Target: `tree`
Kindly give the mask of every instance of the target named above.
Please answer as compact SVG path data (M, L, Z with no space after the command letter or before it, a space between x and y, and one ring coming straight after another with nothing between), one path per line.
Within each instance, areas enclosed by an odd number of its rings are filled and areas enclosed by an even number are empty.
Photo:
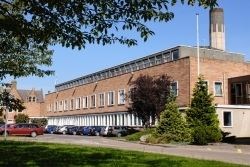
M129 100L130 98L131 104L128 108L128 112L134 114L142 120L142 124L148 126L150 121L150 117L151 118L153 122L157 117L159 119L160 114L164 107L166 100L170 93L170 79L167 75L163 75L155 79L153 77L146 75L140 75L137 79L130 84L132 88L129 92L128 96Z
M187 124L184 118L179 111L174 97L170 96L165 106L165 110L161 113L159 123L157 126L156 130L156 134L158 137L160 139L166 142L190 142L191 140L191 134Z
M25 114L18 114L18 115L14 117L16 118L14 118L16 123L29 123L29 116Z
M177 0L172 0L168 1L164 0L146 0L142 1L136 0L77 0L62 0L58 1L44 0L2 0L0 3L0 32L5 32L17 39L20 44L25 45L29 45L31 42L35 44L40 44L44 46L57 43L63 46L75 48L75 47L82 48L88 43L93 44L93 43L104 44L102 45L118 42L122 44L127 44L128 46L135 45L137 41L134 39L129 39L118 35L116 31L123 30L130 30L137 31L144 40L154 33L144 23L151 21L166 22L174 18L174 13L169 10L169 8L177 3ZM212 8L217 5L217 0L180 0L181 4L195 5L197 2L199 6L206 8L208 7Z
M31 118L31 123L34 123L40 126L46 126L48 122L49 121L45 118L33 118L32 120Z
M5 89L3 90L5 91L0 92L0 116L2 115L4 110L11 111L21 111L26 108L23 106L23 102L21 100L17 99L12 95L11 96L10 92Z
M209 94L208 91L207 85L204 80L204 76L199 76L198 81L195 85L195 87L193 91L193 97L191 101L191 105L189 109L187 110L186 115L187 121L189 125L192 130L193 142L196 144L206 144L209 142L216 142L221 140L221 132L219 128L219 121L216 112L215 107L213 104L213 99L212 94Z
M4 122L5 122L3 118L0 118L0 124L4 124Z
M50 66L52 63L51 55L52 57L52 51L42 47L39 45L33 45L32 43L27 46L23 45L20 44L15 38L10 35L5 34L7 33L0 32L0 46L1 44L0 53L0 81L9 75L15 78L18 77L31 75L35 75L40 77L53 74L53 72L54 71L41 69L41 67L46 66Z

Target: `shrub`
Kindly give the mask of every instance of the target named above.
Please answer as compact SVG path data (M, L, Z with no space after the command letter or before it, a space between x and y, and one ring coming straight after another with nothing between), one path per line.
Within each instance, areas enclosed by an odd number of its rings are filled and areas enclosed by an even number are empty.
M19 114L14 117L16 123L28 123L29 121L29 116L25 114Z
M32 121L31 122L36 124L40 126L46 126L48 122L49 121L45 118L34 118L30 120Z
M141 136L151 134L155 132L155 129L153 128L145 128L147 129L143 129L143 130L127 136L126 137L125 136L126 140L131 141L140 141L140 138Z
M213 104L213 99L212 94L208 94L208 89L203 77L201 75L198 79L198 81L195 85L195 87L193 91L193 97L191 101L191 105L189 109L186 112L186 118L190 128L192 129L192 139L194 144L206 144L209 142L216 142L220 141L222 137L219 126L219 121L216 112L215 107Z
M0 124L4 124L5 123L3 118L0 118Z
M204 145L206 145L211 142L217 142L221 140L221 131L217 128L211 127L213 126L209 126L199 125L201 126L197 126L193 128L193 134L192 132L193 140L193 144Z
M178 109L178 107L175 101L175 98L171 97L169 98L167 105L166 103L165 109L161 114L159 123L156 129L156 134L158 137L159 142L161 143L168 142L166 143L173 142L189 142L191 141L191 137L190 130L187 125L186 122L182 116Z

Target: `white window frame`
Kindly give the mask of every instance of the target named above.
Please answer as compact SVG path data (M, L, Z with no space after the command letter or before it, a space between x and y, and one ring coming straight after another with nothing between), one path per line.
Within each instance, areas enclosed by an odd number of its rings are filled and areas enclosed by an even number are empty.
M115 91L110 91L107 93L108 97L108 106L112 106L115 105ZM110 100L112 100L110 98L112 92L113 98L113 102L112 104Z
M172 92L172 85L171 84L176 83L176 96L175 94L176 98L179 94L179 85L178 81L174 81L170 83L170 87L170 88Z
M124 105L126 102L125 93L125 89L119 89L118 92L118 104L120 105ZM123 91L123 97L124 95L123 99L121 99L122 95L121 97L121 91Z
M98 103L99 107L104 107L105 105L105 93L99 93L98 98L99 96L98 101L99 99L99 105ZM101 101L101 94L103 98ZM101 102L102 102L102 103L101 104Z
M75 109L79 110L80 108L81 110L81 97L77 97L75 103L76 107L75 105Z
M55 102L54 111L57 112L58 110L58 102L57 101Z
M67 111L69 107L68 106L68 100L64 100L63 104L64 102L64 106L63 110L66 111Z
M90 96L90 106L91 108L95 108L96 107L96 94ZM92 97L94 97L94 101L93 100ZM94 103L93 103L94 102Z
M231 111L222 111L222 118L223 122L222 120L223 127L228 128L233 127L233 112ZM229 126L225 125L224 122L224 113L226 113L226 112L231 114L231 125Z
M62 100L60 101L59 102L59 111L63 111L63 104L64 104Z
M47 111L50 112L51 112L51 103L47 105Z
M214 96L217 97L223 97L223 92L224 94L223 89L223 82L221 81L214 81ZM221 94L216 94L216 85L215 87L216 83L221 83Z
M74 110L74 98L71 98L70 101L69 106L69 110Z
M82 96L82 107L83 109L87 109L88 107L88 96L84 96L83 98Z

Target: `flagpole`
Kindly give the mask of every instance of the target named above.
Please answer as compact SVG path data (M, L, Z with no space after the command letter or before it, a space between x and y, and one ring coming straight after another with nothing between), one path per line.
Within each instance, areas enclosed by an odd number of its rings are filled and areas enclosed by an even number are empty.
M197 35L196 33L197 37L197 73L199 78L200 72L200 62L199 47L199 13L196 13L196 24L197 28L196 26L197 30Z

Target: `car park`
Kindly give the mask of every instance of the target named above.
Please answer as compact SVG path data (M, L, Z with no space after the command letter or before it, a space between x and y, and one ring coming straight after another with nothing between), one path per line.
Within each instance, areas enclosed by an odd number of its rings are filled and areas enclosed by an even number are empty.
M128 128L125 126L107 126L104 128L102 128L101 133L102 136L115 136L119 137L124 136L128 134Z
M75 135L76 135L78 130L79 126L71 126L73 127L68 127L66 133L66 134Z
M59 127L57 131L55 132L58 134L64 134L64 136L67 132L68 128L75 126L73 125L64 125L60 127Z
M49 133L52 134L56 131L57 127L56 125L47 125L45 128L45 133Z
M6 134L7 135L18 135L29 136L36 137L38 135L43 135L44 131L44 129L35 124L21 123L17 124L11 124L7 125ZM0 132L3 136L5 134L4 131L5 133L4 127L2 127L0 128Z
M102 128L106 127L104 126L91 126L91 130L90 135L96 136L100 136Z

